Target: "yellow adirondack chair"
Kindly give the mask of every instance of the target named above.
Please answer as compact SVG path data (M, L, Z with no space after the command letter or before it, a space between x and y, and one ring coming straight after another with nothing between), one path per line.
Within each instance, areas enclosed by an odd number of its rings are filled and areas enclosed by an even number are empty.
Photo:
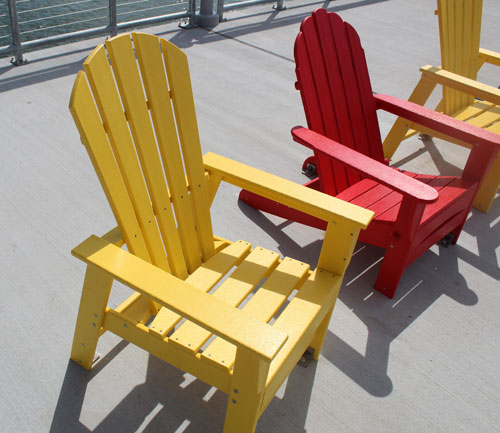
M133 33L112 38L94 50L77 76L70 102L70 109L118 224L117 228L101 237L91 236L72 251L73 255L87 263L87 268L72 349L71 358L86 369L91 369L98 339L106 330L112 332L228 394L224 433L254 432L259 417L307 347L314 349L314 359L318 357L343 277L359 233L372 220L372 212L209 152L202 159L187 60L183 52L171 43L152 35ZM317 267L314 271L306 264L260 247L252 248L246 241L231 242L213 235L209 207L221 180L251 190L327 221L328 227ZM133 294L117 308L111 309L106 305L114 279L133 289ZM217 289L213 288L233 267L237 267ZM277 317L287 299L294 290L299 291ZM240 305L253 292L252 299ZM120 248L125 242L127 250Z
M500 54L492 51L480 48L480 41L483 0L438 0L436 13L439 19L439 24L442 67L425 66L420 69L422 73L420 80L410 97L409 101L424 105L435 88L438 84L443 86L443 96L436 110L478 126L500 134L500 90L477 81L477 74L484 62L500 66ZM438 135L422 126L411 123L402 118L398 118L383 143L385 157L391 158L401 141L418 132L435 136L468 147L469 145L444 135ZM474 207L488 213L500 184L500 155L496 159L475 198Z

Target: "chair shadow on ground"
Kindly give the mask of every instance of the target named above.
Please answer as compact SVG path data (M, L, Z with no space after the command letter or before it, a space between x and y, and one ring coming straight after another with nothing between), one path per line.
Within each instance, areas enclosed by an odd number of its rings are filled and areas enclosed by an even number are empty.
M147 362L145 381L136 385L112 410L103 414L90 406L101 405L107 407L106 396L97 396L99 401L83 405L91 380L99 380L99 374L103 375L101 387L112 376L103 370L116 368L116 356L130 345L124 339L102 358L97 361L90 372L83 369L72 361L68 363L49 433L116 433L129 433L140 431L147 433L201 433L220 432L224 423L227 397L224 393L150 355ZM316 362L312 361L307 368L296 366L283 387L260 418L256 432L295 433L305 433L305 423L316 371ZM121 370L112 373L113 380L121 381L125 380L126 370ZM98 423L95 427L85 426L85 418ZM95 418L100 415L105 416L99 423Z
M355 253L347 270L338 299L363 323L367 332L365 352L361 353L353 348L334 332L328 331L322 353L324 357L370 394L377 397L384 397L390 395L395 385L387 374L391 343L395 340L409 327L435 302L444 294L464 306L473 306L479 301L476 291L470 288L459 270L459 259L494 279L500 279L500 269L492 261L495 248L499 243L498 232L489 228L497 217L500 203L497 199L489 215L473 210L466 225L466 232L475 236L479 247L479 254L469 251L459 244L448 247L437 245L423 255L407 269L402 278L394 299L389 299L372 288L383 253L383 249L358 243ZM314 266L320 251L321 241L317 240L304 247L299 245L282 230L291 222L287 221L276 224L265 214L239 202L239 206L243 213L278 243L278 248L281 253L307 262ZM335 313L332 319L335 331ZM480 248L487 243L488 247Z
M484 272L493 277L500 279L500 269L497 261L496 250L500 243L500 231L494 227L497 223L495 221L500 215L500 198L498 193L487 215L473 207L468 221L465 225L461 236L467 234L475 238L477 242L478 254L476 255L465 249L458 247L457 252L457 256ZM446 156L440 151L439 142L437 145L432 138L426 138L421 141L423 146L419 149L390 165L399 168L424 154L428 154L440 175L460 176L462 172L462 167L458 167L446 160Z

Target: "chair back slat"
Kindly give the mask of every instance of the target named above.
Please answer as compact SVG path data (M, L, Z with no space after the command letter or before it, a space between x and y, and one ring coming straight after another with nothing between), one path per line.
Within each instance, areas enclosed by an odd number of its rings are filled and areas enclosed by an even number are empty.
M110 136L105 129L84 72L80 71L75 82L71 98L70 109L80 134L113 212L116 218L129 251L144 260L151 261L149 250L125 181L121 175L121 170L116 159L109 141Z
M120 37L111 39L106 42L106 47L119 90L133 140L144 178L148 189L149 197L156 215L161 215L163 209L169 209L171 201L159 155L156 139L146 99L144 94L143 85L134 50L130 36ZM168 226L172 227L172 219L171 210L167 210L170 222ZM170 239L166 237L163 242L170 243ZM185 277L183 270L175 269ZM153 221L148 221L147 225L152 225ZM158 235L161 233L157 228Z
M355 30L341 19L338 15L320 9L304 20L295 44L295 55L297 80L297 86L300 91L309 128L314 130L379 161L383 161L383 156L375 104L363 50ZM325 192L332 194L336 194L359 180L359 174L351 170L332 170L333 182ZM319 177L326 179L325 172Z
M441 61L443 69L450 71L471 79L476 80L479 67L479 53L483 0L438 0L438 9L441 51ZM451 114L473 103L474 97L465 93L445 87L443 89L444 113Z
M214 254L213 232L210 214L210 204L208 191L204 174L204 168L194 101L187 58L186 54L170 42L162 39L162 48L169 81L173 91L171 95L184 162L186 172L191 194L193 211L203 259L206 260Z
M195 120L194 104L178 113L175 107L175 94L184 99L188 93L192 99L187 60L182 55L181 76L174 82L167 71L178 66L171 66L169 62L177 62L176 51L181 51L172 44L166 49L157 36L136 33L131 35L122 35L108 40L105 47L100 46L84 66L111 149L106 157L113 158L119 173L114 173L123 183L141 231L150 261L182 278L193 272L204 261L214 254L214 243L209 208L208 196L197 131L183 140L181 131ZM115 216L119 221L121 209L114 207ZM87 121L84 115L79 121L82 125ZM175 52L167 57L166 51ZM128 229L119 224L122 231ZM89 133L85 128L82 135Z
M201 263L200 245L197 234L192 208L192 201L188 189L184 167L171 100L169 84L165 78L165 67L162 54L162 49L156 36L145 34L136 33L132 35L137 51L137 57L141 72L160 153L178 225L180 237L185 254L189 273L193 272Z

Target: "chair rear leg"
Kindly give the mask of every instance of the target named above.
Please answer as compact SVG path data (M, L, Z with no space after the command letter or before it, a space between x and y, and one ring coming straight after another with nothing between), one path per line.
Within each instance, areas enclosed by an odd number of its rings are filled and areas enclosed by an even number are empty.
M409 130L409 122L403 118L399 117L396 121L383 142L384 156L390 160L401 142L405 139L406 135ZM424 105L434 89L436 84L422 76L419 82L410 96L409 101L420 105Z
M317 361L319 357L326 335L333 311L334 307L333 305L332 307L327 313L317 329L312 341L309 346L311 348L314 350L313 359Z
M453 237L450 243L451 245L455 245L457 242L460 235L465 224L466 220L464 218L464 221L458 226L450 232L450 236L451 234Z
M71 359L86 369L90 370L93 362L107 304L113 280L109 275L100 269L92 265L88 265L85 277L72 347L71 355Z
M474 207L483 212L487 213L490 209L500 185L500 153L497 153L496 157L487 174L475 197L473 205Z

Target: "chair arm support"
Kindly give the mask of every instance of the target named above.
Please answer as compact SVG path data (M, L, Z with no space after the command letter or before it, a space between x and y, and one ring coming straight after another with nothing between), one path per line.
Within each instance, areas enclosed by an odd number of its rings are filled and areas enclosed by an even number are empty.
M374 95L376 101L377 107L384 110L401 117L444 134L450 137L461 140L472 145L480 145L500 147L500 135L456 119L423 106L391 96L380 94ZM497 90L498 94L500 99L500 90Z
M498 66L500 66L500 53L495 52L487 49L480 48L479 51L479 57L484 59L486 63L489 63Z
M168 273L99 237L93 235L72 250L72 255L89 264L97 267L108 273L115 279L193 322L239 347L245 348L265 360L273 359L287 339L287 334L272 327L267 323L260 321L212 296L190 285L184 281Z
M425 203L431 203L437 200L439 194L435 189L392 168L328 138L309 129L301 127L296 127L292 129L292 135L295 141L313 148L314 150L324 154L360 172L365 176L374 180L404 195Z
M367 210L282 178L216 154L208 152L204 157L205 170L220 175L224 181L313 216L325 221L332 221L341 218L351 223L355 223L362 229L366 228L373 217L373 212Z
M428 65L420 68L424 78L428 79L444 86L447 86L492 103L500 106L500 90L494 87L462 76L438 67Z

